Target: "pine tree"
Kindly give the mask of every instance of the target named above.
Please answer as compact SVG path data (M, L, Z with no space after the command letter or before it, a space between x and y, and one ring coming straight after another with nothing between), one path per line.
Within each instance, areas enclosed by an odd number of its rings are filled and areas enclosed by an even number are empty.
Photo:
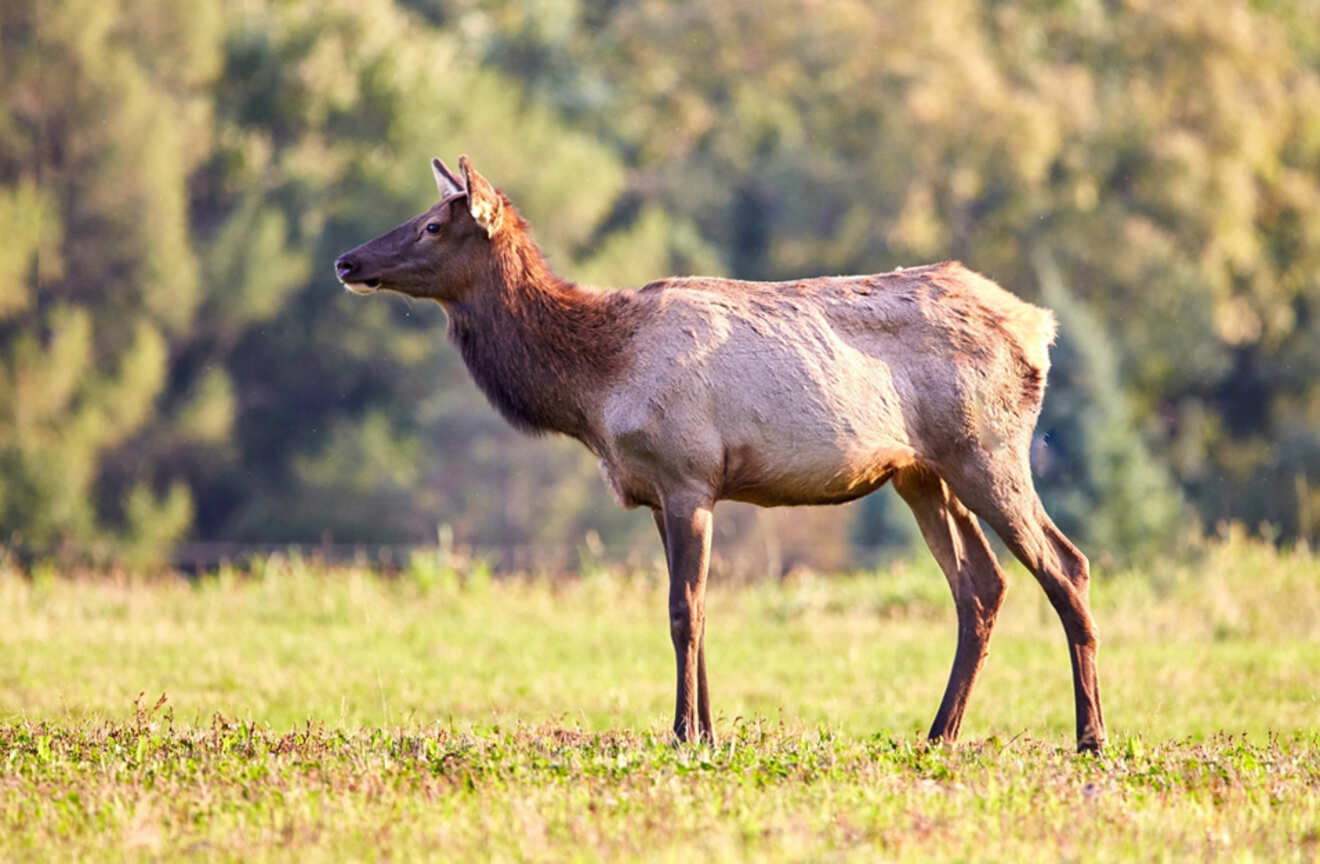
M23 554L125 554L138 561L155 560L191 522L191 500L186 488L163 477L135 475L121 486L106 485L106 462L133 458L119 449L151 425L166 381L170 340L186 333L199 297L197 262L190 246L186 210L188 169L202 149L208 117L204 98L197 94L215 68L207 66L207 5L170 3L124 5L71 0L54 5L20 1L3 8L5 99L0 115L0 232L19 241L4 254L6 286L0 307L0 537Z
M1056 313L1060 334L1052 352L1052 367L1033 454L1038 489L1047 509L1062 530L1079 543L1099 562L1136 560L1170 544L1180 526L1181 500L1167 468L1152 457L1133 418L1120 378L1113 340L1095 317L1070 294L1050 254L1040 250L1034 257L1043 301Z

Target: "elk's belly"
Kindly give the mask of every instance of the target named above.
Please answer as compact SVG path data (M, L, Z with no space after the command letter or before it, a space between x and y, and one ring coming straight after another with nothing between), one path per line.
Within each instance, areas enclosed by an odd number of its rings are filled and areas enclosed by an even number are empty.
M667 489L679 486L690 489L698 484L707 485L709 495L716 500L736 500L764 507L839 504L864 496L884 485L895 473L916 460L910 447L896 444L865 453L806 451L786 452L781 448L762 443L735 445L705 459L677 460L662 458L601 458L599 468L619 503L627 508L640 506L659 507ZM677 469L677 463L685 461L694 468L686 471Z
M773 415L761 411L743 412L733 399L725 410L698 416L680 410L645 414L647 420L618 430L600 464L607 481L623 507L656 506L672 490L701 490L713 500L730 499L766 506L833 504L853 500L879 488L901 469L916 461L917 454L900 424L889 422L881 412L838 412L825 416L809 412Z
M740 386L717 386L707 414L719 432L723 453L721 497L767 506L840 503L871 493L915 459L915 450L900 407L901 399L890 369L884 364L838 349L829 364L814 364L804 359L752 374L722 376L720 380L740 382Z
M604 414L605 445L601 463L609 482L624 506L653 505L675 490L685 493L698 489L711 496L769 506L839 503L857 498L878 488L916 458L917 446L902 406L912 402L911 386L884 359L880 350L863 351L838 339L815 319L773 321L754 334L746 322L732 321L719 341L682 350L658 343L653 350L667 361L638 366L632 379L606 399Z
M788 506L844 503L866 495L883 485L899 470L915 461L913 451L903 445L892 443L872 450L834 451L824 447L815 452L789 452L781 448L749 445L734 446L727 451L719 497L766 506Z

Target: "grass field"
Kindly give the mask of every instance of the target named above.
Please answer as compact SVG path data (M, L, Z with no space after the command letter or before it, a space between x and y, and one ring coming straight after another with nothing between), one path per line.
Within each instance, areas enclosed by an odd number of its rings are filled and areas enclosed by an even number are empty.
M954 614L942 578L924 558L867 574L746 587L711 587L708 644L719 746L673 746L668 742L673 670L661 573L592 573L570 580L492 580L479 569L458 573L425 555L397 578L280 561L196 581L0 572L0 858L364 859L395 858L819 860L1318 860L1320 848L1320 560L1305 552L1279 552L1234 536L1141 572L1098 573L1093 588L1110 747L1100 759L1073 755L1070 676L1061 627L1029 577L1017 570L957 747L925 749L920 740L940 697L954 646Z

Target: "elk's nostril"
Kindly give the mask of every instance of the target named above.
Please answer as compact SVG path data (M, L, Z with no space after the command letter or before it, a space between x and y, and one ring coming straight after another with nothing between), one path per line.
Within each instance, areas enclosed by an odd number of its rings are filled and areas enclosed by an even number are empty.
M351 274L356 268L356 262L346 256L342 256L335 261L336 272L342 277Z

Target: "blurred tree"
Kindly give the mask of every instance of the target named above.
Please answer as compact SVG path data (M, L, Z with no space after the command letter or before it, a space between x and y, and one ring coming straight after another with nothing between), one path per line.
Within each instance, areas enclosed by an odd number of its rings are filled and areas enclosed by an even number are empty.
M1205 520L1270 521L1287 537L1320 536L1320 19L1311 0L1143 2L729 0L703 5L603 0L366 0L360 3L13 0L0 7L0 334L0 539L33 556L65 550L151 560L186 530L199 538L425 540L447 521L461 541L564 544L596 529L607 543L651 534L649 520L614 510L589 458L569 441L523 442L486 407L439 331L444 317L434 305L338 294L328 262L432 202L426 159L466 151L518 203L562 275L600 284L634 285L670 272L723 272L759 279L873 270L955 256L1022 295L1054 305L1065 323L1042 429L1055 431L1043 483L1053 508L1097 548L1138 550L1176 524L1166 471ZM792 518L797 543L837 552L848 533L866 543L896 535L892 502ZM1038 274L1031 251L1048 249L1058 271L1057 292ZM730 509L729 523L777 535L774 517L759 521Z
M583 494L589 463L569 445L526 448L488 410L438 330L443 317L434 307L387 299L365 302L340 294L327 265L336 252L380 232L432 202L429 155L469 150L535 220L549 255L599 281L642 279L642 270L713 259L693 232L654 209L619 210L628 194L623 167L606 147L566 127L553 111L526 100L518 82L478 67L454 37L420 25L392 3L248 4L222 14L219 4L88 4L72 0L47 10L29 2L6 6L2 24L6 94L0 162L0 223L15 240L0 259L6 283L0 294L0 425L0 526L7 541L29 554L115 554L148 561L191 526L196 536L259 539L427 540L442 520L461 525L461 538L523 543L601 528L634 530L601 497Z
M113 465L135 460L125 444L157 423L169 423L152 412L168 378L170 342L186 333L200 297L197 262L188 243L186 173L206 151L209 113L204 91L216 73L215 4L166 2L125 4L70 1L51 6L18 0L0 11L5 98L0 116L0 231L12 242L0 263L6 277L0 309L0 536L24 554L49 554L74 546L144 561L155 557L190 525L192 504L186 489L148 471L125 483L106 482Z
M229 36L224 76L217 90L219 147L199 179L195 219L211 252L213 279L241 295L217 292L203 317L212 334L203 357L222 356L236 383L238 434L234 468L208 476L199 465L193 476L205 489L198 529L202 536L281 540L330 533L339 540L428 540L440 522L452 523L458 539L503 545L562 542L595 528L609 541L650 525L620 513L601 490L593 461L570 441L524 442L484 403L441 331L443 316L435 305L384 297L365 301L340 292L329 267L336 253L379 234L434 202L428 160L437 153L451 162L464 150L528 215L547 254L566 276L610 284L645 281L659 271L716 261L691 229L650 207L621 214L620 201L630 196L623 165L609 148L570 127L517 81L479 65L455 33L431 29L386 0L308 6L273 3L250 7ZM252 298L268 298L258 318Z
M605 136L619 138L644 187L670 212L690 215L741 277L784 278L810 273L871 271L943 257L957 257L1021 294L1034 297L1033 248L1052 249L1064 278L1117 349L1117 374L1131 385L1132 412L1157 423L1149 441L1206 518L1268 519L1290 533L1302 532L1300 501L1318 484L1316 404L1320 396L1311 319L1320 289L1320 18L1309 3L1051 4L941 0L921 4L782 0L679 6L647 1L632 4L582 3L576 36L559 47L572 61L542 57L536 69L578 68L577 87L605 97L566 101L602 107L585 115ZM461 16L493 27L514 3L453 1ZM501 37L490 36L492 60L509 63Z
M1169 543L1179 537L1180 497L1165 466L1153 459L1133 418L1119 372L1114 345L1097 324L1096 318L1070 295L1050 254L1038 249L1033 254L1043 301L1056 312L1060 333L1052 354L1052 367L1032 459L1038 479L1036 484L1051 516L1067 535L1088 539L1088 554L1097 562L1122 564L1168 550Z

